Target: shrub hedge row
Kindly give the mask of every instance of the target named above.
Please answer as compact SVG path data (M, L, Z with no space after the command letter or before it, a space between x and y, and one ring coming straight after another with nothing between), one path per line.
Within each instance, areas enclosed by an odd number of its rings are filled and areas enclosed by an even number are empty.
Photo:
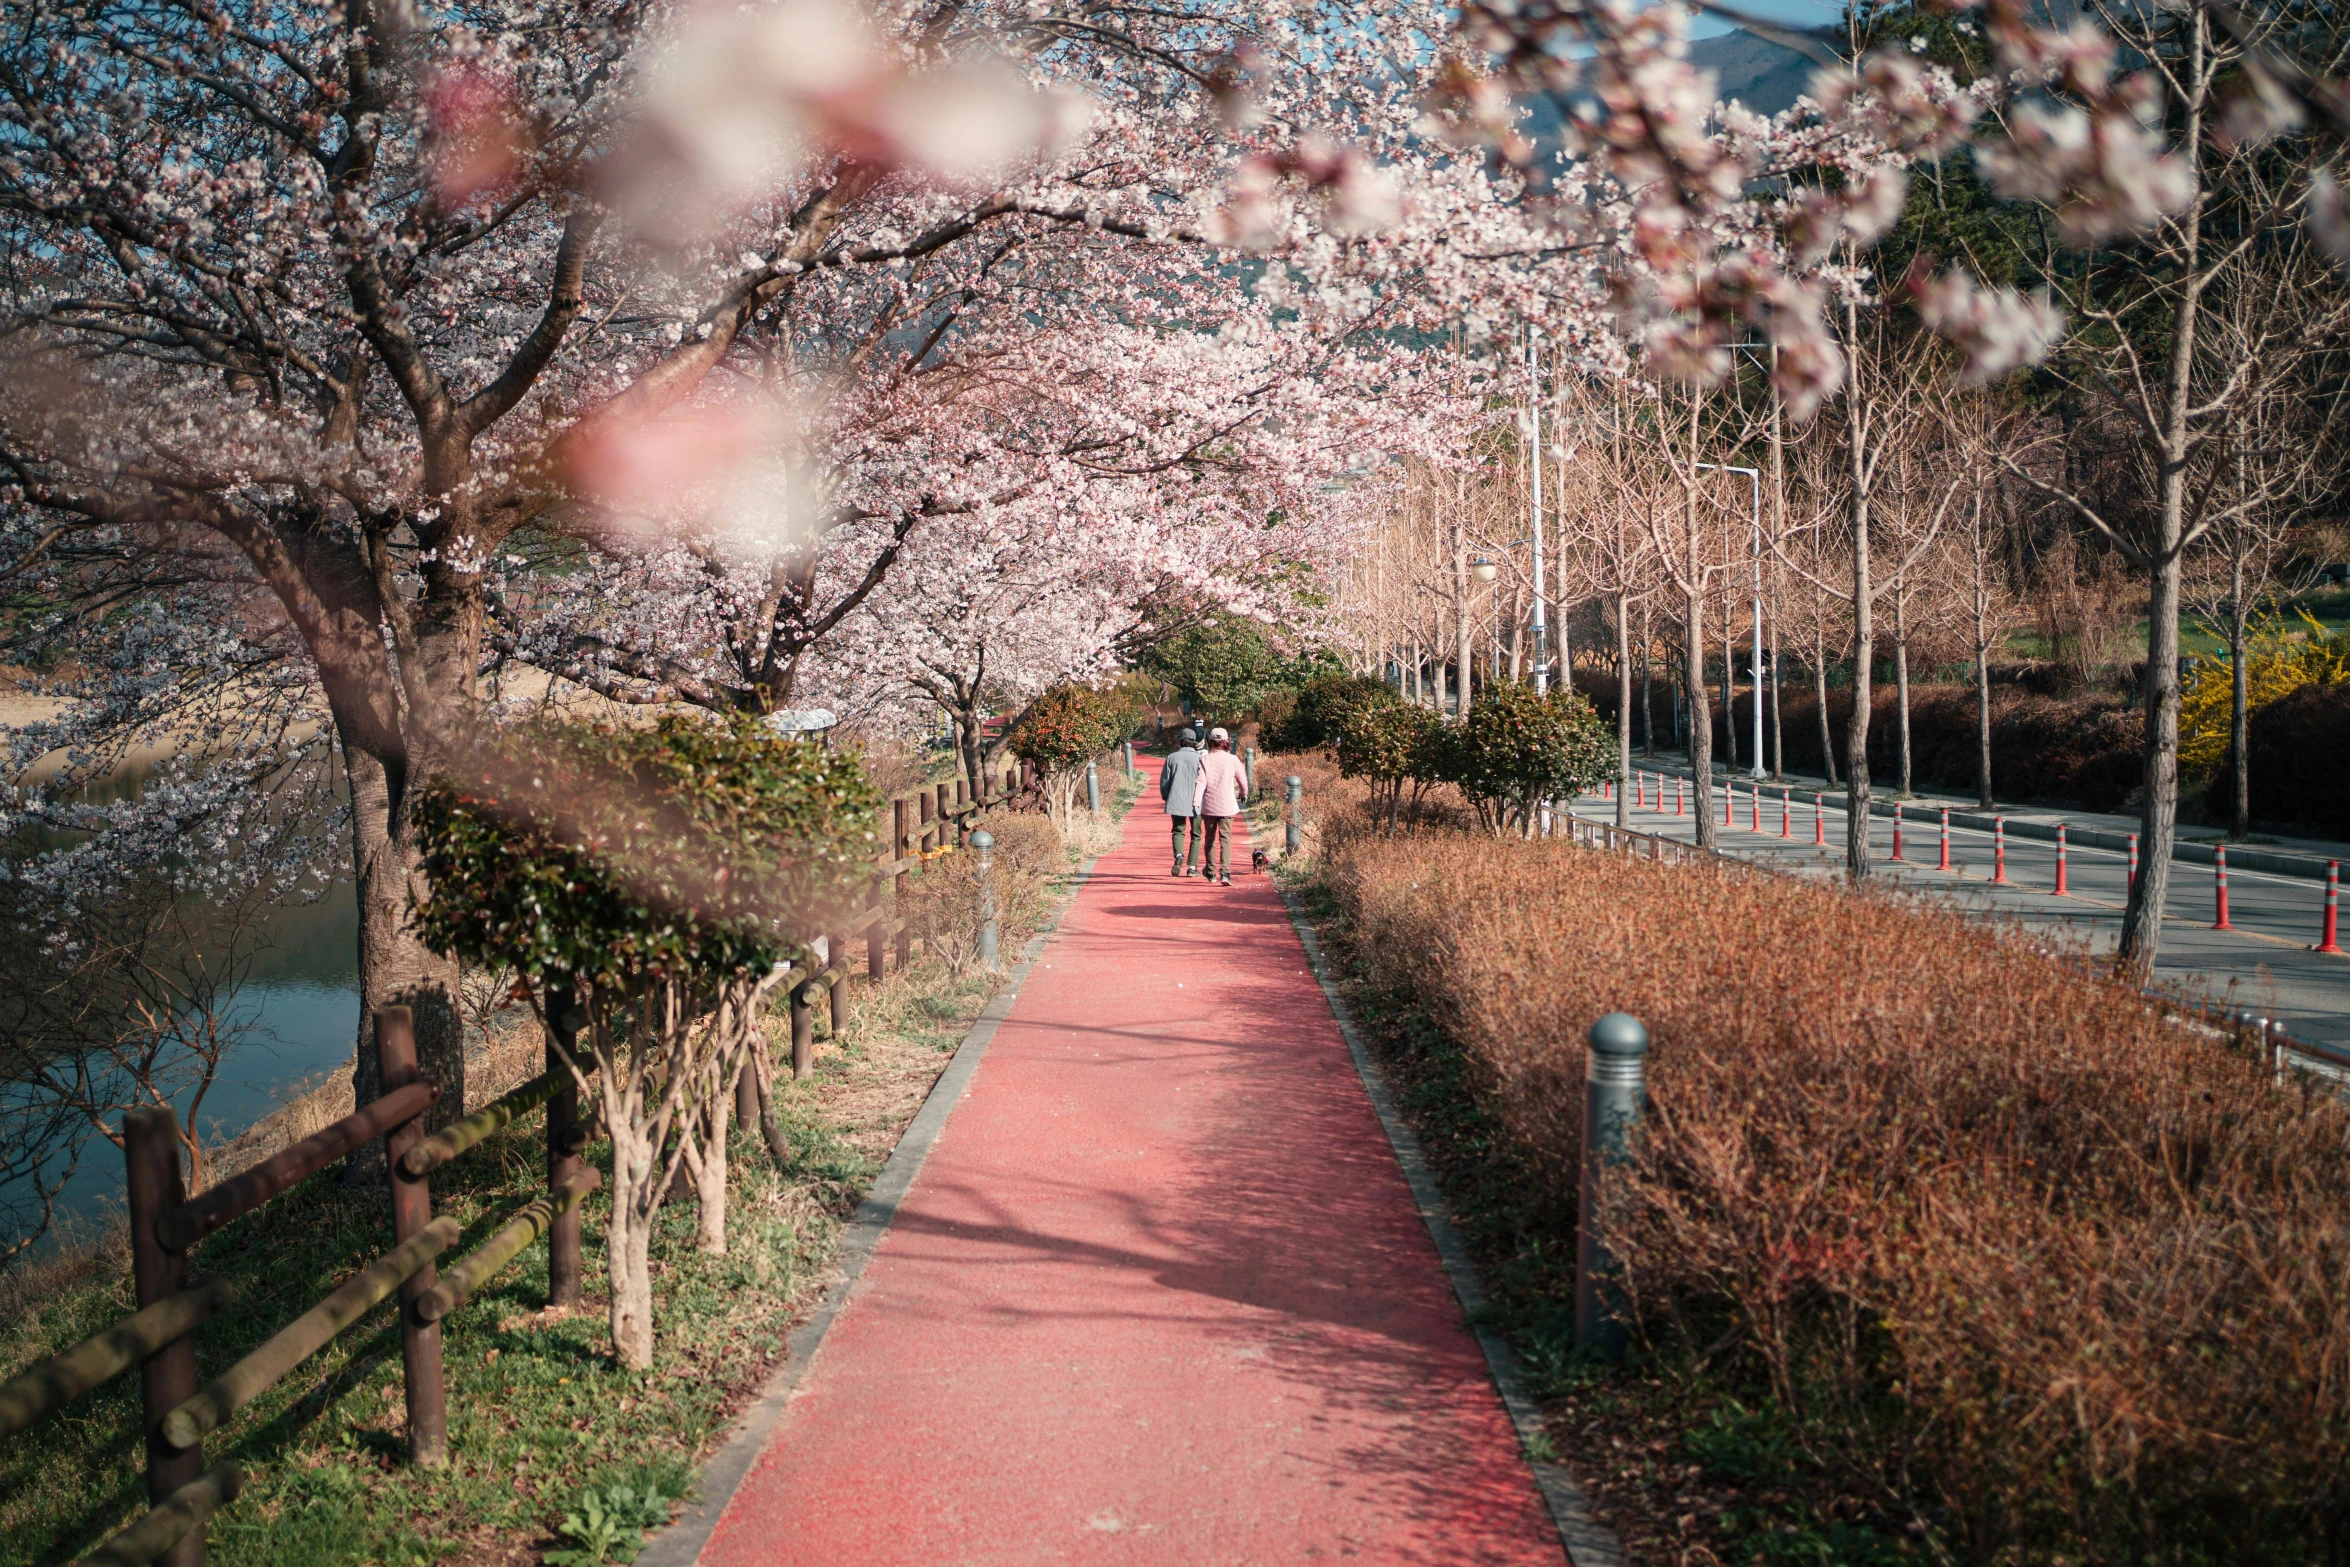
M2350 1553L2350 1113L2341 1101L2159 1016L2132 992L1954 916L1752 871L1655 864L1560 843L1376 830L1368 811L1326 798L1321 834L1327 879L1373 979L1414 997L1466 1052L1527 1170L1528 1254L1571 1255L1586 1026L1612 1009L1638 1014L1651 1029L1653 1105L1635 1179L1629 1270L1644 1345L1776 1416L1791 1486L1841 1517L1861 1510L1902 1553L1979 1562L2337 1562Z

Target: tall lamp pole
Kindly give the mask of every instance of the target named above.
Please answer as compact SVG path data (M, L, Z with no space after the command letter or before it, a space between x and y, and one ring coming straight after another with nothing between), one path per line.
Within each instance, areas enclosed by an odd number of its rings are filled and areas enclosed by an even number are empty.
M1532 630L1536 694L1546 696L1549 684L1543 534L1542 465L1543 438L1540 403L1540 376L1536 351L1539 329L1529 324L1527 331L1527 360L1532 461L1531 508L1532 578L1533 605Z
M1764 727L1762 705L1763 669L1762 541L1760 527L1760 474L1756 468L1700 462L1692 465L1696 468L1746 475L1750 480L1752 498L1751 511L1753 534L1753 669L1755 689L1751 778L1759 780L1765 776L1762 757Z

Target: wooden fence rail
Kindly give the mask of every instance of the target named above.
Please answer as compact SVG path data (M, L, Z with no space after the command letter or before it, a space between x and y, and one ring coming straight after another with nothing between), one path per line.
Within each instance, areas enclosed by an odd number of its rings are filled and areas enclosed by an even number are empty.
M574 1305L581 1295L579 1205L602 1181L579 1157L596 1130L580 1113L578 1084L565 1060L585 1019L569 989L554 983L545 999L550 1031L545 1072L482 1108L428 1135L422 1118L440 1099L439 1087L420 1078L410 1009L387 1006L373 1015L383 1094L366 1106L191 1200L183 1192L176 1114L169 1108L133 1109L122 1124L137 1311L122 1321L0 1385L0 1439L8 1438L136 1365L140 1369L149 1509L82 1562L202 1567L207 1519L238 1492L243 1477L235 1462L203 1463L203 1440L396 1292L412 1462L429 1467L447 1462L446 1393L441 1361L441 1322L544 1236L549 1242L549 1304ZM384 1140L395 1244L204 1387L197 1386L193 1334L236 1297L226 1280L189 1281L189 1251L206 1236L378 1138ZM899 906L908 877L936 854L961 846L983 810L1039 803L1036 780L1024 764L984 776L976 794L962 781L925 788L890 801L891 837L848 917L826 934L822 966L803 964L787 975L794 1077L812 1071L812 1011L821 989L836 1032L845 1029L851 943L862 934L868 975L883 979L892 943L900 966L910 961L914 932ZM546 1190L507 1212L482 1244L440 1273L436 1261L460 1236L456 1219L432 1214L430 1177L516 1119L545 1104ZM737 1093L737 1119L761 1122L775 1141L755 1067L746 1065Z

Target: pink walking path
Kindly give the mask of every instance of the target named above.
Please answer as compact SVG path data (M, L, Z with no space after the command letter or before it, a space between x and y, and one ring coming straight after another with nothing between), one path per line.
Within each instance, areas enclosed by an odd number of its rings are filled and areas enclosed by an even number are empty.
M1238 877L1230 890L1169 876L1166 824L1149 789L1048 944L875 1252L701 1554L715 1566L1037 1563L1287 1564L1342 1558L1381 1563L1563 1563L1559 1537L1338 1029L1269 877Z

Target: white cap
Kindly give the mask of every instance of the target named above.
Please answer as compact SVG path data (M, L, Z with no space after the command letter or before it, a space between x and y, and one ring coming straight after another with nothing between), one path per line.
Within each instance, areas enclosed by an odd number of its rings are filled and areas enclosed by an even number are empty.
M1227 730L1221 727L1211 729L1211 740L1228 741L1229 737Z

